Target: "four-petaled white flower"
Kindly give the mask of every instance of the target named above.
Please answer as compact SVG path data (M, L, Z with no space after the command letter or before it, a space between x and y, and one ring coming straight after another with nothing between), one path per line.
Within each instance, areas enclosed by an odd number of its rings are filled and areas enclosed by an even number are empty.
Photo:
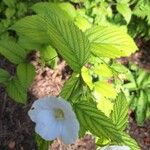
M50 140L50 141L55 139L58 138L64 142L66 144L71 144L75 142L78 137L79 128L79 124L75 114L69 102L65 101L64 99L51 96L47 97L45 97L37 100L33 103L31 108L28 113L32 121L36 123L35 130L42 138L46 140Z
M131 149L127 146L120 146L115 145L111 146L106 146L100 149L101 150L129 150Z

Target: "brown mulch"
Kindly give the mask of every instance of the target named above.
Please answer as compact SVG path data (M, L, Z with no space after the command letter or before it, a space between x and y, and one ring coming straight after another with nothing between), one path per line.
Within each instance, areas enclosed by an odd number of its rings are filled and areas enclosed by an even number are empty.
M150 123L150 119L146 121L145 122L143 126L138 126L135 121L135 119L134 121L135 116L131 116L129 119L130 124L129 122L129 124L128 131L131 136L135 139L136 139L137 143L138 143L142 150L150 150L150 125L149 127Z
M132 57L129 57L129 61L131 61L138 65L140 67L145 69L150 72L150 41L144 41L144 40L140 38L136 40L137 46L139 47L140 51L138 51L134 54L130 56Z
M32 61L36 68L36 76L34 82L29 90L28 97L28 105L24 106L15 102L9 98L4 88L0 85L0 150L38 150L34 138L34 125L31 121L27 114L27 110L28 111L33 101L37 99L46 95L58 95L65 82L69 77L72 71L66 65L64 61L59 61L56 69L54 70L47 67L42 68L38 62L39 56L37 55ZM140 145L142 150L150 150L150 120L146 121L142 127L138 127L135 122L131 116L130 121L129 128L128 130L132 137L134 137ZM79 140L75 144L69 145L64 145L56 140L50 149L54 150L95 150L96 148L94 142L95 141L90 135L86 135L85 137ZM138 52L127 59L134 61L139 64L138 65L147 69L150 70L150 42L143 45L139 45L142 51ZM12 75L15 73L15 66L8 62L4 57L0 56L0 68L4 68L8 70Z
M91 137L93 136L90 135L85 135L84 137L78 140L77 140L75 144L67 145L62 144L64 143L60 143L56 141L53 143L49 150L96 150L95 139Z
M29 105L25 106L16 103L9 98L6 93L4 89L5 88L0 87L0 150L23 150L36 150L36 145L34 139L33 141L34 136L33 125L30 120L28 116L27 117L27 112L29 108Z

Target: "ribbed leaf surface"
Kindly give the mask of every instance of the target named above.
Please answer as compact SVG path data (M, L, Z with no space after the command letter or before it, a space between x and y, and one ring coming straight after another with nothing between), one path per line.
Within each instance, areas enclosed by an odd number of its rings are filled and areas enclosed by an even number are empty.
M16 43L12 41L8 41L4 40L6 41L0 41L0 54L1 54L6 57L9 61L15 64L18 64L25 61L26 57L26 51L20 46Z
M28 63L22 63L18 65L17 68L17 76L22 86L26 88L30 86L35 76L35 69L33 65Z
M77 75L72 75L72 77L67 81L66 81L64 86L60 94L60 96L69 101L70 101L76 98L76 97L80 92L80 77Z
M52 45L53 47L57 49L57 50L67 62L73 70L78 72L80 71L82 66L86 63L90 53L90 44L88 39L80 29L74 25L74 23L68 20L66 16L66 15L61 14L61 15L58 13L60 8L55 6L58 6L56 5L51 5L53 6L51 12L50 10L46 5L42 5L40 12L39 10L39 14L40 15L27 17L17 22L17 23L11 28L16 30L18 34L29 39L35 43L47 44L48 43Z
M116 100L113 108L113 112L111 116L114 124L115 124L118 130L123 131L126 127L128 120L128 105L125 95L121 92L118 96Z
M41 14L46 15L47 13L47 11L51 13L52 14L54 14L60 18L67 19L71 19L67 13L63 10L61 9L61 5L64 3L56 3L44 2L40 2L36 4L31 8L38 14Z
M101 111L96 108L96 106L91 103L87 101L83 101L79 103L77 103L74 107L75 111L81 126L82 126L87 130L88 130L95 135L99 137L103 136L109 139L109 138L114 141L121 141L121 138L119 133L110 119L106 116Z
M73 70L79 72L84 64L86 63L90 53L90 44L87 38L81 30L80 30L70 21L63 20L54 15L47 12L47 15L44 20L46 20L48 24L48 30L50 42L58 51L63 57L67 62Z
M86 32L86 34L89 38L90 42L92 42L92 52L96 55L100 57L103 57L114 58L122 56L127 56L134 52L138 49L137 48L132 38L122 29L118 27L112 26L97 26L90 29Z
M23 37L31 42L39 44L43 44L43 45L48 43L47 26L47 25L44 20L40 17L36 15L32 15L34 16L29 16L22 19L15 23L11 28L12 29L13 29L22 37Z
M10 78L10 74L5 70L1 68L0 69L0 83L4 83L4 85L6 81Z
M6 90L8 94L11 98L17 102L25 104L27 99L27 91L21 84L17 78L15 78L10 81L9 82L7 85Z
M140 150L140 148L135 140L128 135L129 134L122 133L122 138L123 140L122 145L126 145L130 147L130 150Z

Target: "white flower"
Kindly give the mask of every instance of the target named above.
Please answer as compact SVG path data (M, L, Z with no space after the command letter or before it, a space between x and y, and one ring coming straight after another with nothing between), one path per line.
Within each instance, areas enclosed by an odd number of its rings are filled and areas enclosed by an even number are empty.
M42 138L46 140L50 140L50 141L55 139L58 138L64 142L66 144L71 144L75 142L78 137L79 128L79 124L74 112L72 109L71 104L64 100L64 99L51 96L49 97L45 97L37 100L33 103L31 108L28 113L32 121L36 123L35 130Z
M100 149L101 150L129 150L131 149L127 146L119 146L113 145L115 146L106 146Z

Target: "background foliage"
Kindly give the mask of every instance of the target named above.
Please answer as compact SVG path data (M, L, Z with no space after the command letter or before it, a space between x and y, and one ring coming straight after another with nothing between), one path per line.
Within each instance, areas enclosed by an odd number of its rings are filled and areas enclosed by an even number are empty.
M92 1L88 0L82 1L72 0L70 2L59 1L52 3L35 1L7 0L2 0L0 4L0 53L12 63L16 66L16 73L12 75L3 68L0 69L0 82L6 89L9 96L17 102L25 104L27 101L27 91L35 76L35 69L28 58L32 51L38 51L40 54L40 60L42 64L47 65L54 68L57 64L58 56L61 56L67 63L73 71L70 79L65 84L59 95L69 101L72 105L80 123L80 135L82 136L87 132L92 133L97 139L97 146L103 146L108 144L127 145L133 150L138 150L139 148L136 142L123 131L127 128L128 118L128 100L125 95L129 96L130 105L132 109L136 111L138 124L142 124L146 118L149 107L149 95L147 94L149 89L149 83L146 77L149 76L144 71L128 69L115 61L116 58L128 56L133 53L138 49L133 39L139 36L149 40L150 32L150 14L149 16L150 5L148 0L136 0L132 1L128 0L96 0ZM43 146L44 141L37 136L38 144ZM124 84L124 79L128 80L128 84ZM133 95L133 99L129 95ZM123 74L125 77L122 79Z

